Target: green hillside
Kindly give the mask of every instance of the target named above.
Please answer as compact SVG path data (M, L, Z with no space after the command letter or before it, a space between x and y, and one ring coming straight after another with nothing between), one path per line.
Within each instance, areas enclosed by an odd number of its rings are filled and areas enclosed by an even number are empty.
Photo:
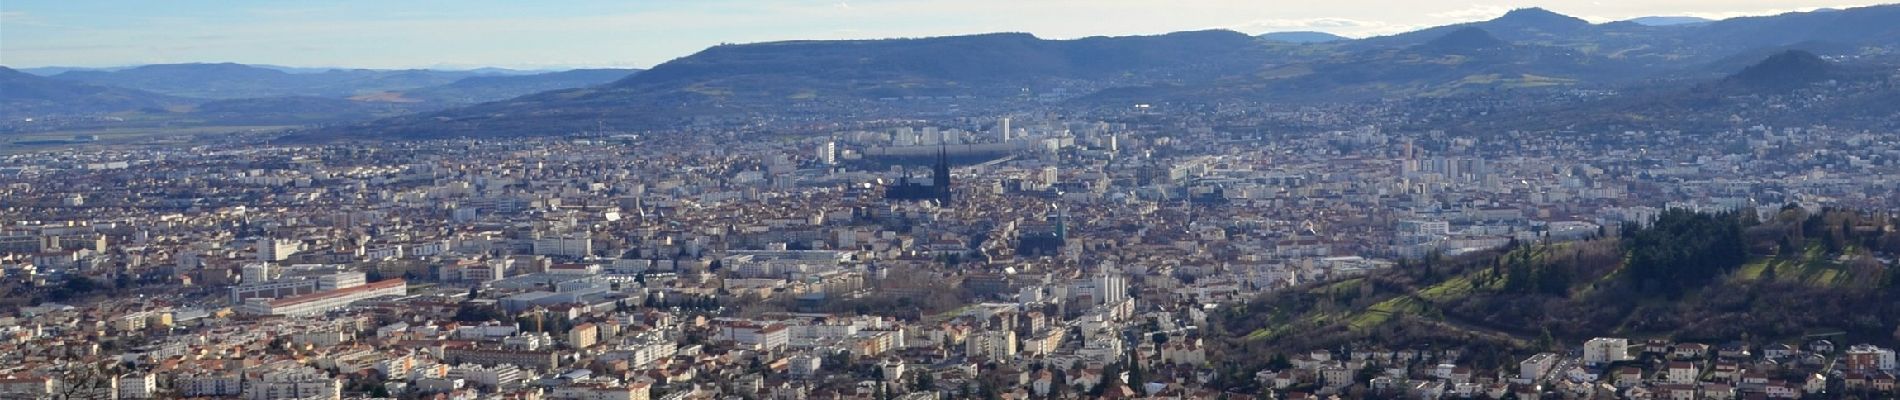
M1747 215L1713 215L1671 210L1650 228L1626 227L1624 234L1578 242L1522 244L1503 250L1401 264L1389 273L1316 284L1275 293L1219 312L1212 327L1226 361L1242 365L1234 371L1254 371L1274 356L1366 344L1464 348L1474 365L1494 367L1524 354L1572 347L1592 337L1611 336L1718 342L1737 339L1794 340L1810 334L1844 332L1850 340L1890 342L1900 333L1900 266L1878 260L1900 251L1900 235L1889 216L1830 211L1812 215L1795 208L1763 222Z

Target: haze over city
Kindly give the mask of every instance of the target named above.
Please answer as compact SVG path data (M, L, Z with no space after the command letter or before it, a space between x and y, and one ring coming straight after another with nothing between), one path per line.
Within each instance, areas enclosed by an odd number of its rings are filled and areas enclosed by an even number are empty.
M1230 29L1252 34L1280 31L1320 31L1351 37L1387 35L1425 27L1493 18L1525 3L1421 1L1396 3L1373 1L1303 3L1239 0L1148 1L1144 0L971 1L955 2L904 0L862 1L569 1L557 5L504 1L340 1L314 5L300 2L134 1L27 1L11 1L0 15L0 51L14 67L60 66L109 67L156 63L231 62L309 67L387 68L456 68L501 67L535 69L590 67L646 68L715 44L808 39L870 39L956 35L995 32L1029 32L1045 38L1155 34L1183 30ZM1638 2L1552 1L1536 5L1599 23L1649 16L1685 16L1718 19L1875 4L1821 0L1726 1L1671 0Z
M17 0L0 3L0 399L459 400L1199 400L1418 399L1867 400L1900 396L1900 4L1684 0L1548 3L1163 1L502 1L166 2Z

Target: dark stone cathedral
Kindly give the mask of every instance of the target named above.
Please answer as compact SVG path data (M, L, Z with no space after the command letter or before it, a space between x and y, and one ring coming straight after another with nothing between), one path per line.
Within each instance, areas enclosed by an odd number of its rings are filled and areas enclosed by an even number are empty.
M940 149L937 161L933 168L933 175L931 180L928 184L913 179L907 173L894 184L886 187L885 198L889 200L906 201L925 201L936 200L940 206L948 206L952 203L953 195L950 168L946 150Z

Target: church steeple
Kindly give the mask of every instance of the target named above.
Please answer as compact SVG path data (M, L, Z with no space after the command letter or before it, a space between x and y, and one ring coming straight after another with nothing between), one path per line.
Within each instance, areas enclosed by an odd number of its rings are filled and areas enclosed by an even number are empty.
M889 200L914 201L934 201L941 206L948 206L953 201L954 191L948 155L947 146L940 144L938 156L936 162L932 167L931 183L927 184L917 179L913 179L909 169L905 169L904 174L898 181L886 188L885 198Z
M947 154L947 145L940 141L939 153L937 163L934 167L933 174L933 187L937 192L938 199L941 206L948 206L952 200L952 192L950 170Z

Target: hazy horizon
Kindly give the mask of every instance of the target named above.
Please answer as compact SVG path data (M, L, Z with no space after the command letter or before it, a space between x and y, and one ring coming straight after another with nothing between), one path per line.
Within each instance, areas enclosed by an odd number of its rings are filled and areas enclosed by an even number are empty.
M349 1L311 5L298 3L230 4L207 2L10 2L0 5L0 65L16 68L64 67L103 68L176 63L244 63L301 68L444 69L508 68L512 69L645 68L722 43L747 43L802 39L831 40L964 35L998 32L1024 32L1051 39L1159 34L1203 29L1228 29L1250 34L1292 31L1319 31L1355 38L1395 34L1427 27L1490 19L1516 8L1537 7L1599 23L1649 16L1690 16L1717 19L1869 5L1800 0L1760 2L1742 6L1711 0L1669 0L1636 4L1605 4L1593 1L1552 1L1536 4L1426 2L1396 5L1352 1L1300 6L1298 10L1238 0L1171 2L1061 0L1042 2L979 0L949 4L906 0L869 2L720 0L677 4L620 4L608 1L580 1L558 7L497 1L380 3Z

